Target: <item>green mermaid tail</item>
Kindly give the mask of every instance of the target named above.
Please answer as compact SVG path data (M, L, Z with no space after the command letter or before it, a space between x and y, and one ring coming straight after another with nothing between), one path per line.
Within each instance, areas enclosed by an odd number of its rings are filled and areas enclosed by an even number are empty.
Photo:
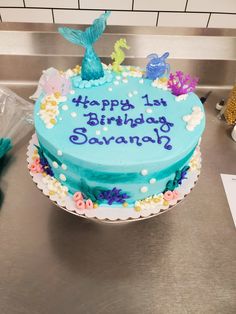
M81 76L83 80L93 80L98 79L104 76L104 71L100 59L97 55L93 48L93 44L97 41L104 31L106 26L106 21L109 16L111 12L107 11L106 13L102 14L99 18L94 20L93 24L84 31L74 29L65 27L60 27L58 30L61 35L66 39L74 44L83 46L85 49L85 53L84 57L82 61Z

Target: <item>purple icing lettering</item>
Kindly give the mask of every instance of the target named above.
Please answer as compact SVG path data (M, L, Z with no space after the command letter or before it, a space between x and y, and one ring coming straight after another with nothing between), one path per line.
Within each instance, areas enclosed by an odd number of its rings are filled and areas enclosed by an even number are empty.
M69 139L73 144L80 145L85 144L87 141L87 137L84 133L88 132L86 128L76 128L72 131L76 134L74 134L69 137Z
M141 97L141 98L146 100L146 104L145 102L144 106L153 106L153 104L149 102L148 94L145 94L145 95Z
M123 144L121 143L127 144L128 142L125 138L124 136L120 136L114 141L118 144Z
M138 125L133 122L133 118L128 118L128 114L125 114L124 125L128 125L130 122L130 127L133 128L137 126Z
M150 117L146 119L146 123L151 124L158 124L159 122L159 120L157 120L153 117Z
M172 149L172 145L169 144L171 140L170 141L170 137L166 136L160 136L158 130L159 129L154 128L154 132L156 133L157 137L157 142L158 144L162 144L162 140L166 140L166 143L164 144L164 148L168 150L171 150Z
M73 102L77 105L75 106L79 106L81 104L83 105L83 109L84 107L85 109L89 107L88 106L87 104L91 103L90 102L88 99L88 95L87 97L86 95L83 101L83 96L81 95L79 95L77 99L75 98L72 99L72 103Z
M99 124L99 121L96 113L91 113L91 112L87 114L82 115L85 117L89 117L89 121L88 119L87 124L91 126L95 126Z
M100 139L93 137L89 139L88 143L91 144L96 144L103 145L103 142L101 141L98 140Z
M159 117L159 121L162 125L161 124L160 130L165 133L169 132L172 126L173 128L174 124L170 122L167 122L166 118L163 116L161 117Z
M114 111L114 107L115 107L119 105L119 101L115 99L113 100L111 100L111 106L110 111Z
M106 107L110 105L110 104L109 100L105 99L103 99L102 102L102 109L100 110L105 111L106 109Z
M102 115L101 118L100 123L101 125L105 125L105 120L106 116L104 115Z
M94 105L98 106L101 104L97 101L96 100L92 100L90 103L91 106L96 106Z
M135 120L133 121L137 124L135 125L142 124L145 122L143 116L143 114L140 114L140 118L133 119Z
M134 109L135 107L134 105L130 103L128 99L124 100L121 100L120 102L121 106L121 110L123 111L127 111L131 109Z
M103 136L102 138L107 146L108 145L109 145L111 141L112 141L116 138L113 136L109 138L107 138Z
M123 125L123 121L121 117L122 116L118 116L116 119L117 126L122 126Z
M163 106L167 106L167 102L162 98L161 99L161 103Z
M137 146L142 146L142 142L141 144L140 141L138 140L140 140L138 136L130 136L129 139L130 139L130 143L134 143L135 142Z
M107 123L109 126L112 122L113 121L117 120L114 118L116 117L110 117L108 118L107 119Z
M142 141L144 142L148 142L155 143L155 140L152 138L148 136L144 136L143 138L142 136Z

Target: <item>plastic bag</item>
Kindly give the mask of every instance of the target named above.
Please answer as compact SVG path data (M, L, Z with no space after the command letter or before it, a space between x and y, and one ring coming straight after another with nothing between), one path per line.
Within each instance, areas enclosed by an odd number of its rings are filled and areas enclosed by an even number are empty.
M9 89L0 85L0 158L4 156L11 148L22 140L26 134L33 129L33 105L17 95Z

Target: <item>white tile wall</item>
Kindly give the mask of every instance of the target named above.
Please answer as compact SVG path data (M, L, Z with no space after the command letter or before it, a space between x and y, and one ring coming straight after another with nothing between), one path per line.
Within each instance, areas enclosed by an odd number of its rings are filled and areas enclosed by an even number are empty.
M132 8L132 0L80 0L80 8L83 9L103 9L118 10L122 9L123 10L131 10Z
M54 15L55 23L75 24L91 24L95 18L96 18L103 12L101 11L96 11L88 10L90 11L82 10L84 11L76 10L54 10Z
M197 14L199 13L182 13L160 12L158 22L158 26L162 26L183 27L206 27L209 16L209 14L207 13Z
M24 0L0 0L0 7L22 7L24 6L23 1Z
M142 10L161 11L184 11L186 4L186 0L145 0L134 0L134 10Z
M0 0L0 22L8 21L17 22L53 22L53 15L55 23L89 24L105 10L111 10L113 11L108 20L108 24L116 25L161 26L184 27L203 27L236 28L235 22L236 16L236 0Z
M0 11L1 17L3 22L22 22L43 23L51 23L53 22L52 17L52 13L50 9L27 9L21 8L23 9L13 8L2 8Z
M215 28L235 28L236 30L236 15L222 14L212 14L210 19L208 27Z
M78 8L78 0L25 0L25 3L26 7L37 7L54 8Z
M187 11L192 11L211 12L221 12L232 13L236 13L236 0L189 0L188 3L187 7Z
M135 12L113 11L111 15L108 20L108 25L120 25L139 26L154 26L156 25L157 17L157 13L151 12Z

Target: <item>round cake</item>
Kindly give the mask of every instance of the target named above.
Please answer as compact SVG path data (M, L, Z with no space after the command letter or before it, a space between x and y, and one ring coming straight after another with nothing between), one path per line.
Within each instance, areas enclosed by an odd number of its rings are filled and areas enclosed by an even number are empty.
M105 28L105 21L110 13L105 13L83 32L66 28L60 29L60 33L70 41L84 46L86 50L82 65L64 72L51 68L45 71L39 82L38 98L35 107L35 127L38 141L36 161L30 167L31 171L40 172L53 177L58 186L71 195L78 209L88 209L106 206L117 207L135 207L138 211L145 200L159 200L161 195L164 202L178 197L178 188L187 177L191 167L191 163L205 126L205 116L202 103L194 92L197 80L179 71L172 74L166 61L168 53L160 57L156 54L151 54L146 69L120 65L125 56L123 50L128 48L126 40L122 38L115 43L114 51L111 55L113 63L108 65L102 64L91 46Z

